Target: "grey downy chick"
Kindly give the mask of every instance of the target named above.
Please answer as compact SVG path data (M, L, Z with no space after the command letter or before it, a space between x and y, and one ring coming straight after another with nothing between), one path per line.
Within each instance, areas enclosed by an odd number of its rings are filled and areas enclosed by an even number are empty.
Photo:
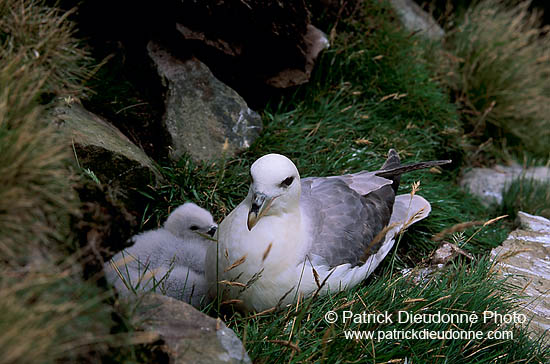
M105 274L107 279L121 295L127 295L131 292L142 291L155 291L185 301L197 307L207 299L207 286L205 276L205 259L208 246L214 243L208 239L216 233L217 226L209 212L193 203L185 203L172 212L161 228L144 232L133 237L133 245L118 253L108 262L104 266Z

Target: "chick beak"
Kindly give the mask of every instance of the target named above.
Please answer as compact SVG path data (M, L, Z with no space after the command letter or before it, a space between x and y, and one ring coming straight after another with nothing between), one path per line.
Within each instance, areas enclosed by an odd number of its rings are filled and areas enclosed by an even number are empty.
M248 214L247 226L249 231L255 226L260 219L269 209L273 200L274 199L266 195L261 193L254 193L250 210Z

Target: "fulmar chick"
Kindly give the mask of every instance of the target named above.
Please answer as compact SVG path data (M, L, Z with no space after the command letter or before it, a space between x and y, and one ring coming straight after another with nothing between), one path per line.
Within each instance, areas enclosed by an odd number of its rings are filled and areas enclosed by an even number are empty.
M155 291L188 302L197 307L207 301L207 286L205 276L205 259L208 246L214 243L208 239L216 233L217 226L209 212L193 203L185 203L172 212L161 228L144 232L133 237L133 245L118 253L108 262L104 266L105 274L107 279L121 295L127 295L132 292L136 293L140 291Z

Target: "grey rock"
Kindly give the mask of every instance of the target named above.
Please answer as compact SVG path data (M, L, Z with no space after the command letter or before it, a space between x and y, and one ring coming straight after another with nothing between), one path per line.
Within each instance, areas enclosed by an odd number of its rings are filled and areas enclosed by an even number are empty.
M550 181L550 168L546 167L532 167L524 170L520 165L510 166L502 166L498 165L492 168L474 168L467 172L460 181L460 185L474 195L480 198L485 205L489 205L495 203L499 204L502 203L504 188L514 180L521 177L542 181Z
M208 67L195 58L183 61L174 57L167 51L155 43L151 42L147 46L149 55L154 62L158 72L167 88L166 105L166 112L164 118L164 123L172 139L170 157L177 160L186 152L195 160L208 160L220 158L224 155L231 156L249 147L258 136L262 128L262 124L260 116L249 108L243 99L233 90L215 78Z
M464 256L470 259L473 259L473 256L456 245L448 242L443 242L437 250L433 252L430 256L429 264L432 266L435 266L443 264L444 265L448 263L460 255Z
M228 328L221 320L212 318L200 312L187 303L162 295L151 293L140 297L140 302L134 317L134 325L150 333L152 342L160 339L162 343L161 349L168 354L171 364L188 363L206 363L210 364L225 363L252 363L240 340L232 330Z
M426 12L412 0L390 0L391 4L397 13L404 27L412 32L417 32L424 37L433 40L441 39L445 34L442 28L437 23L430 14Z
M305 54L305 64L303 68L288 68L284 69L274 76L267 79L266 83L271 86L278 88L286 88L302 84L308 82L314 67L316 59L323 50L329 48L330 44L328 39L324 32L323 32L309 23L306 28L307 30L304 39L306 47Z
M413 268L406 268L401 270L402 275L406 277L416 284L426 284L432 277L436 277L444 273L446 266L460 255L473 260L473 256L456 245L448 242L443 242L439 247L439 248L431 253L426 266L420 266Z
M549 220L545 218L540 216L535 216L521 211L517 214L521 225L525 230L542 233L550 233L550 225Z
M84 257L83 262L85 275L90 276L100 271L105 260L109 259L115 252L124 248L137 225L136 217L143 209L146 200L138 191L148 185L162 182L162 177L154 162L137 146L114 126L102 118L87 110L75 100L67 98L51 110L50 121L58 125L58 131L72 146L75 157L75 163L91 177L80 180L76 187L80 201L80 212L71 219L72 227Z
M66 134L72 141L77 162L81 167L93 172L102 184L106 185L119 192L131 205L133 192L138 188L142 188L151 182L155 183L162 181L162 175L153 161L147 156L143 150L136 145L114 126L102 118L87 110L78 102L68 100L54 108L52 113L53 121L58 125L61 132Z
M247 85L243 92L263 88L267 83L270 87L281 88L291 87L308 82L315 59L320 51L326 47L327 41L323 33L311 24L310 8L312 4L303 0L295 1L263 0L229 1L217 1L209 0L201 1L181 0L175 9L176 29L185 39L186 46L193 48L194 53L200 58L208 61L208 65L232 76L230 82L236 87Z
M495 266L502 275L508 277L508 281L517 287L518 292L522 297L522 310L531 321L528 326L534 337L550 329L550 279L550 220L539 216L535 216L519 211L518 216L522 227L512 232L500 247L494 248L491 252L491 258L497 262Z
M54 109L53 114L56 123L70 133L75 143L87 146L95 146L125 157L138 163L142 166L149 169L156 176L161 176L153 161L137 146L133 143L113 125L102 118L85 109L80 103L74 101L68 100Z

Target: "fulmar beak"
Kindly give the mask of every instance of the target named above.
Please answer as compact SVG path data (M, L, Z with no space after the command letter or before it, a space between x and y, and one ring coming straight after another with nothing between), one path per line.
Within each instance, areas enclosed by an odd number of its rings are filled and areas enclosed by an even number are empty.
M207 233L210 237L214 237L215 234L217 230L217 225L211 225L208 230Z
M255 226L260 219L269 209L274 198L268 197L267 195L260 193L254 193L250 210L248 214L247 226L249 231Z

